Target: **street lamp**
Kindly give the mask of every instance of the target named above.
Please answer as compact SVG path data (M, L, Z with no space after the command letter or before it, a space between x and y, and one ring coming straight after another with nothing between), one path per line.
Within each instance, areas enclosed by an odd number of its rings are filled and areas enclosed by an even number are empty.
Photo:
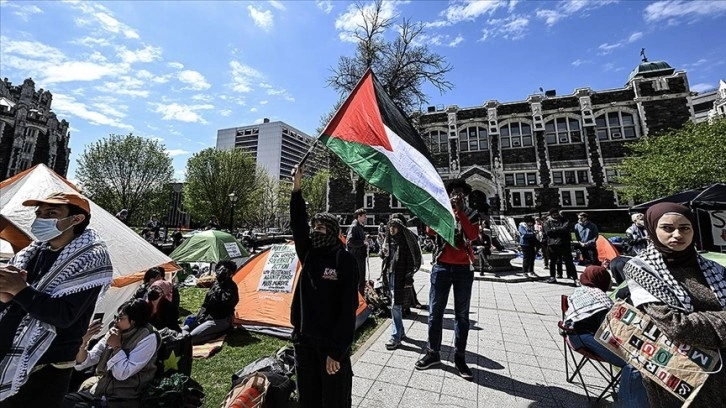
M230 221L230 233L234 234L233 230L234 222L234 210L235 204L238 198L235 193L236 192L233 192L228 195L231 204Z

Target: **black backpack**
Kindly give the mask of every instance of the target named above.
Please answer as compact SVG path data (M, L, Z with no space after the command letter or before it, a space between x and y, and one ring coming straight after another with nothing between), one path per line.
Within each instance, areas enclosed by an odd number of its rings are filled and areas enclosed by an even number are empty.
M175 373L181 373L188 376L191 375L193 353L191 336L188 334L184 335L169 328L164 328L158 332L161 337L160 347L157 353L157 369L156 378L167 377Z

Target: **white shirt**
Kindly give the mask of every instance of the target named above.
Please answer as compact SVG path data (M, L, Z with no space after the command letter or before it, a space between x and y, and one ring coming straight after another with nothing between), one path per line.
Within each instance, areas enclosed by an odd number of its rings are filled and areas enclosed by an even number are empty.
M107 362L107 369L116 380L122 381L127 379L139 372L148 364L154 355L158 346L157 337L155 333L151 333L140 341L128 354L122 350L117 351ZM105 336L89 351L85 360L81 363L74 366L77 371L81 371L98 363L106 347L107 336Z

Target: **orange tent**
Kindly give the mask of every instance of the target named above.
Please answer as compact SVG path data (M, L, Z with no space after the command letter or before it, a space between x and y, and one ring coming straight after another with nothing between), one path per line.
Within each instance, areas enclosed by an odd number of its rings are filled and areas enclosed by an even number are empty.
M291 305L301 266L295 252L293 242L285 244L274 245L248 260L237 272L233 278L238 287L240 300L235 309L235 323L243 326L248 330L273 335L284 338L290 338L292 331L290 316ZM370 312L363 298L359 294L359 306L356 313L357 317L356 324L356 329L366 320Z
M605 265L607 261L609 263L611 260L620 255L616 247L606 238L602 235L599 235L596 244L598 255L599 261Z

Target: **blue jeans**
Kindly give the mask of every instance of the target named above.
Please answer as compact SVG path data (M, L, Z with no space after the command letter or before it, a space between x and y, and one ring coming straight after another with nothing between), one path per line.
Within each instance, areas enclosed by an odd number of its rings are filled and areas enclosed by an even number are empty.
M389 273L388 277L389 283L389 288L391 295L392 300L391 313L393 323L392 325L391 340L396 342L400 342L404 336L405 332L403 324L403 305L399 304L395 304L396 300L394 297L394 282L395 278L394 273Z
M438 263L432 266L429 300L428 335L428 349L435 352L440 352L442 337L442 325L444 312L448 301L449 293L453 285L454 297L455 321L455 351L460 354L465 352L470 324L469 317L471 295L474 276L469 265L457 265Z
M639 371L629 364L626 364L624 360L613 353L595 339L593 334L586 333L580 334L568 335L573 346L577 349L583 347L587 349L607 362L613 365L621 368L621 374L618 394L619 398L619 407L628 408L649 408L648 398L646 389L642 381L642 376Z

